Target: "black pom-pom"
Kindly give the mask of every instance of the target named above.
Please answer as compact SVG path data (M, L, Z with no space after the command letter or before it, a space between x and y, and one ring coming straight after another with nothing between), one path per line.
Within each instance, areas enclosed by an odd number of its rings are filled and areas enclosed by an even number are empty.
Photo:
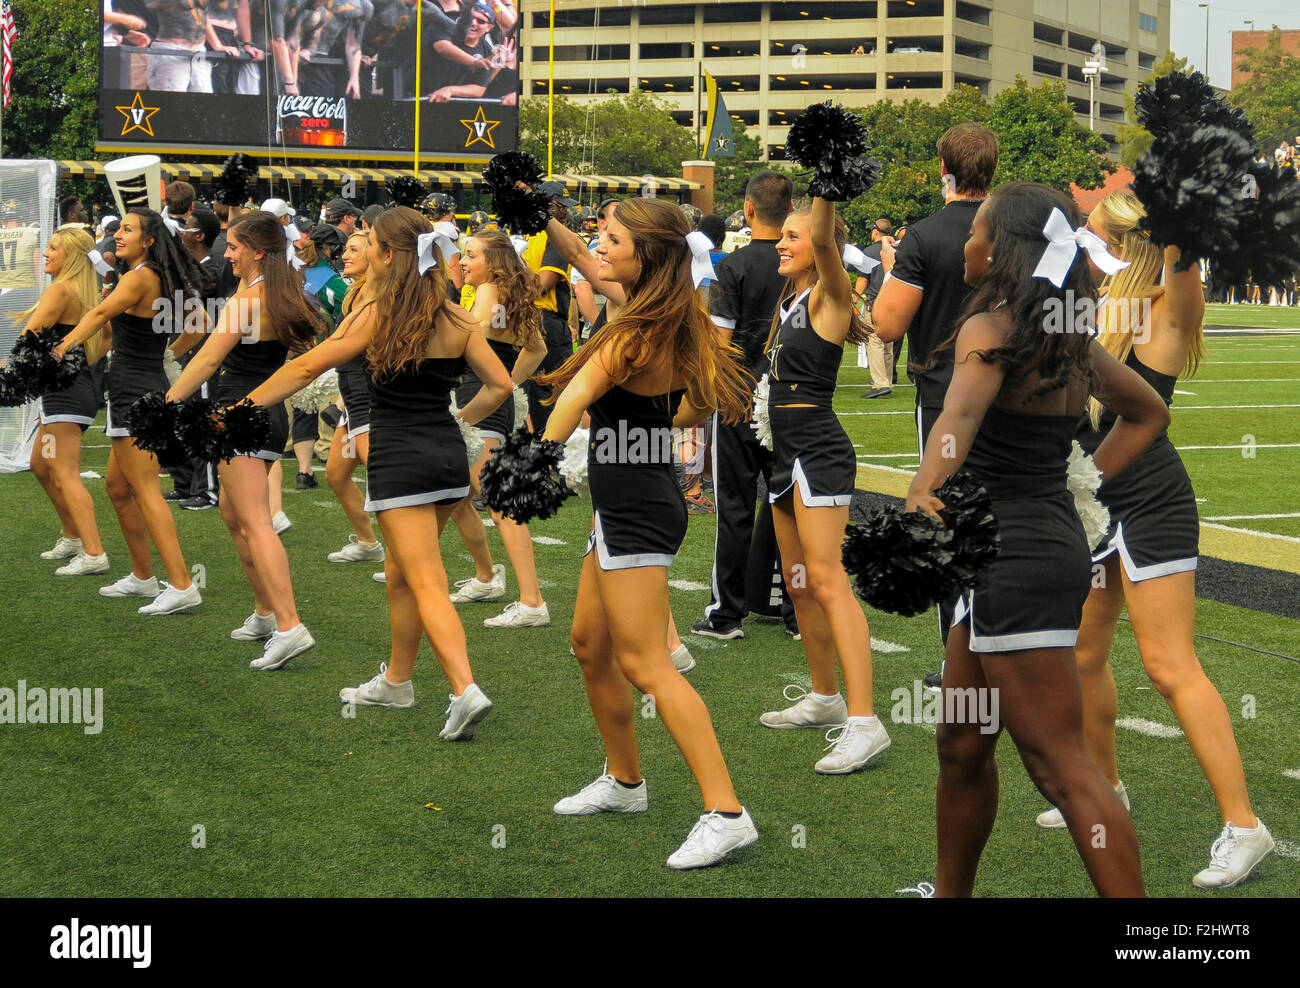
M1133 191L1148 213L1139 225L1148 231L1152 242L1160 246L1177 246L1183 254L1177 269L1184 270L1201 258L1207 258L1215 265L1228 262L1247 245L1238 244L1241 223L1253 206L1242 192L1250 186L1255 147L1237 132L1214 125L1181 127L1168 136L1157 139L1134 167Z
M8 407L22 405L31 400L28 396L25 388L13 381L8 368L0 369L0 406Z
M258 165L250 155L242 153L231 154L225 161L221 173L213 182L215 201L230 206L242 206L246 200L248 184L255 182L258 176Z
M125 424L137 447L155 455L163 465L174 465L184 462L187 457L185 448L178 439L175 427L178 404L166 401L163 391L152 391L137 399L127 412Z
M531 154L514 151L494 156L482 172L484 187L492 195L492 211L500 222L516 233L530 235L543 231L551 217L551 201L547 196L532 189L542 178L541 166ZM520 181L530 187L527 192L517 186Z
M1300 185L1293 172L1281 168L1273 161L1252 164L1249 170L1249 180L1241 191L1243 214L1236 240L1239 249L1219 258L1214 273L1224 284L1240 284L1249 279L1262 286L1275 286L1287 282L1300 266Z
M1000 537L988 493L965 472L960 472L936 492L945 505L940 513L943 523L921 512L904 513L898 506L871 511L862 525L850 526L842 546L842 560L859 597L877 609L911 617L968 589L999 551Z
M844 160L835 168L817 171L809 182L808 194L832 201L848 201L868 191L878 180L883 169L882 163L873 157L862 156Z
M271 426L269 414L265 408L255 405L246 398L235 405L223 409L219 414L221 442L219 449L219 458L227 461L237 455L252 455L266 448L270 440Z
M1236 132L1248 141L1253 141L1253 127L1242 110L1233 106L1216 94L1204 75L1196 71L1172 73L1140 85L1134 98L1137 121L1156 138L1166 137L1183 126L1214 125Z
M427 186L412 176L403 175L390 179L386 183L386 189L394 204L418 210L420 203L430 194Z
M562 502L576 494L565 481L559 468L566 447L563 443L538 439L521 427L498 447L483 465L480 476L482 498L490 508L523 525L535 518L549 518L556 514Z
M810 105L791 123L786 142L786 155L802 166L817 171L836 169L845 160L863 155L867 149L865 128L859 116L841 106L834 105L829 101Z
M220 407L217 402L210 399L196 398L179 404L174 415L174 430L179 442L188 452L188 456L214 462L221 457L223 450L222 434L217 430L214 418Z
M5 385L2 404L22 404L49 392L65 390L71 387L87 364L84 349L81 345L70 349L61 361L52 351L62 338L60 332L51 326L38 333L22 333L15 343L5 369Z

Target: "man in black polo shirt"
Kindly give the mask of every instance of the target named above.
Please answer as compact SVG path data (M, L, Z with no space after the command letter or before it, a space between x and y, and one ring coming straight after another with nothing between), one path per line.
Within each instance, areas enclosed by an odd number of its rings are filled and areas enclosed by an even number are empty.
M886 345L875 333L871 313L871 308L884 282L885 271L882 263L874 267L870 275L861 275L856 279L854 291L863 298L863 317L871 332L871 337L863 346L867 352L872 381L872 389L861 397L873 399L891 396L901 340ZM871 232L871 245L862 251L865 256L878 262L882 261L881 252L885 242L889 240L893 228L890 219L880 218L874 222Z
M940 345L950 337L969 290L964 280L964 249L976 211L989 193L998 158L997 136L977 123L963 123L947 129L937 143L945 186L945 204L939 211L911 226L896 250L886 243L880 254L887 276L872 309L877 335L887 343L906 335L916 383L916 419L922 455L931 428L940 414L953 369L953 352L950 347L935 355ZM941 635L946 643L950 613L940 607ZM926 677L926 686L938 689L938 673ZM922 369L935 357L933 368Z
M752 232L752 242L720 260L710 298L711 315L721 335L743 350L743 363L757 380L768 369L764 349L784 279L779 275L776 248L783 223L790 210L793 189L789 178L771 170L757 173L745 187L744 217ZM711 587L711 601L692 629L698 634L721 639L744 638L741 621L751 610L745 594L747 564L755 534L755 508L758 474L770 479L771 453L759 443L749 422L728 426L715 413L713 427L713 473L718 524ZM790 634L798 634L790 598L782 591L781 611ZM760 542L774 547L770 511L761 513ZM780 580L778 564L774 580Z

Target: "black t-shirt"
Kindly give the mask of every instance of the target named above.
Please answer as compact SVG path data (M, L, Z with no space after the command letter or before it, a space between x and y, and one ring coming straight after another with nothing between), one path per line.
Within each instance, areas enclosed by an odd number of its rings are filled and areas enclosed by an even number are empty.
M899 245L892 278L923 291L921 303L907 331L910 361L924 367L939 346L950 336L970 289L964 281L964 249L976 213L983 200L953 200L935 213L911 226ZM941 408L952 375L953 351L948 347L929 370L917 372L917 405L929 408Z
M878 264L869 275L866 275L867 281L864 297L868 305L872 304L877 296L884 281L885 275L883 264ZM865 256L878 262L882 261L881 254L882 242L877 242L862 250Z
M773 317L785 279L778 274L779 259L776 250L777 240L756 239L722 259L716 266L717 280L713 283L710 298L711 316L716 324L732 331L732 342L742 350L746 367L757 375L766 361L763 352L771 327Z
M458 85L481 85L486 87L492 75L492 70L487 64L487 59L492 55L493 47L486 34L475 46L470 46L450 31L442 32L435 31L432 35L426 55L431 56L433 60L425 62L425 72L429 74L420 82L427 95L442 87ZM445 57L433 50L435 43L443 40L448 41L465 53L483 56L477 67L466 65Z

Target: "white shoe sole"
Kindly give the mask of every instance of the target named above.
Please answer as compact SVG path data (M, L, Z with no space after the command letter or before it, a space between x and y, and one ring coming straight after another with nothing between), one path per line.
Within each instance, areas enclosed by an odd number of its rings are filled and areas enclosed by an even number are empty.
M1267 852L1256 861L1247 871L1234 881L1223 884L1205 884L1197 880L1197 876L1193 878L1192 883L1196 887L1208 890L1213 890L1233 888L1239 885L1247 879L1261 863L1267 859L1273 853L1275 848L1270 848Z
M493 706L490 700L485 705L477 711L453 734L448 734L446 726L439 734L440 739L447 741L469 740L473 738L476 726L486 718L491 711Z
M111 587L101 587L99 590L99 595L107 599L123 599L133 597L137 597L149 599L154 599L161 593L161 589L152 592L144 591L124 592L115 590Z
M101 568L87 569L83 569L76 572L66 572L65 567L61 567L55 571L56 575L64 577L71 577L91 575L101 575L110 571L110 566L106 563Z
M250 661L250 668L255 671L274 671L282 668L292 660L315 647L316 643L314 638L307 643L293 650L272 664L259 665L260 659Z
M860 771L892 745L892 739L887 738L884 744L873 751L860 761L851 764L845 768L829 769L814 766L816 773L824 775L843 775L850 774Z
M633 813L644 812L648 810L648 800L638 805L632 805L624 807L598 807L590 806L577 810L568 811L559 809L557 803L553 810L553 814L567 816L582 816L597 815L603 813Z
M460 593L453 594L450 598L453 603L473 603L488 602L500 599L505 596L505 591L503 587L499 592L490 593L486 595L466 596Z
M760 716L760 724L765 727L778 730L797 730L812 729L827 730L837 727L843 727L847 721L824 722L805 724L793 724L789 723L771 724L764 722Z
M200 600L190 603L188 603L163 611L146 612L142 607L139 611L143 616L169 616L177 614L186 613L195 610L201 605L202 601Z
M339 553L332 553L327 556L328 562L343 564L361 562L385 562L385 557L383 553L373 556L358 557L338 558Z
M245 642L249 642L264 641L270 637L274 630L261 634L255 635L246 631L243 627L231 631L230 636L231 640Z
M754 829L742 842L724 852L715 860L706 863L692 864L666 864L671 870L692 870L716 866L726 861L729 856L755 843L759 835Z

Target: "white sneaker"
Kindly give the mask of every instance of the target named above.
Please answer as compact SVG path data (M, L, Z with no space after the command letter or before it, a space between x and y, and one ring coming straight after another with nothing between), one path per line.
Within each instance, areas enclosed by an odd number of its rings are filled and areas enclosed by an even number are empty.
M1260 820L1255 828L1248 829L1235 826L1229 821L1211 847L1211 860L1209 866L1196 874L1192 882L1198 888L1227 888L1234 887L1246 878L1255 867L1274 850L1275 843L1266 826Z
M452 603L461 603L494 600L505 595L505 565L497 564L492 567L494 576L490 582L483 582L474 577L456 582L457 589L451 594Z
M102 553L97 556L90 556L80 551L69 563L54 570L57 576L73 576L101 574L109 571L109 565L106 554Z
M844 725L848 717L847 706L842 696L837 694L833 703L824 703L794 684L784 687L783 694L786 700L795 701L792 706L782 710L766 712L760 716L760 722L765 726L777 729L826 728ZM797 691L795 695L789 693L790 688Z
M521 602L517 601L507 605L502 614L492 618L484 619L484 627L499 628L543 627L550 624L549 611L545 601L537 608L525 606Z
M392 684L386 676L387 663L381 663L379 673L371 679L357 687L344 688L340 692L340 701L347 704L368 705L405 709L414 706L413 686L410 680L401 684Z
M51 549L41 553L40 558L47 560L55 560L70 559L82 552L82 541L78 539L71 539L61 535Z
M644 778L637 786L629 788L619 783L614 776L605 771L601 776L574 795L559 800L553 807L554 813L561 815L591 815L603 812L626 813L645 812L648 807L648 791Z
M758 837L758 833L746 809L742 808L740 817L733 819L714 812L702 815L694 826L681 846L667 860L668 867L679 870L707 867L719 863L727 854L754 843Z
M1041 813L1036 818L1037 825L1046 829L1067 829L1067 824L1060 809L1053 807ZM1131 811L1130 799L1122 779L1115 788L1126 810Z
M473 739L476 725L488 715L492 708L492 703L476 684L471 684L460 696L450 695L446 722L439 735L441 739L450 741Z
M315 641L304 624L300 623L286 632L273 631L266 643L262 657L250 661L250 668L256 671L270 671L282 668L292 659L314 647Z
M162 616L192 611L203 602L197 585L193 584L185 590L178 590L163 582L161 591L152 603L139 607L139 613L148 616Z
M684 674L693 670L697 664L686 645L682 642L671 654L671 659L675 668L679 673Z
M151 577L146 580L141 580L132 573L128 574L114 583L99 589L99 595L108 598L120 598L134 596L153 598L158 596L160 592L160 587L156 577Z
M372 580L377 583L386 584L386 572L381 571L372 574Z
M292 527L292 523L283 511L279 511L272 519L272 527L276 535L282 534Z
M876 756L891 746L891 741L881 720L873 717L875 724L862 723L865 718L851 718L841 727L833 728L826 733L826 740L830 742L829 752L815 764L815 771L820 774L849 774L861 769Z
M341 550L329 553L327 557L328 561L338 563L346 563L364 561L384 561L385 557L384 547L379 542L367 543L361 542L354 533L348 537L348 542Z
M276 629L276 619L274 614L261 615L254 611L241 625L230 633L230 639L238 641L260 641L268 638Z

